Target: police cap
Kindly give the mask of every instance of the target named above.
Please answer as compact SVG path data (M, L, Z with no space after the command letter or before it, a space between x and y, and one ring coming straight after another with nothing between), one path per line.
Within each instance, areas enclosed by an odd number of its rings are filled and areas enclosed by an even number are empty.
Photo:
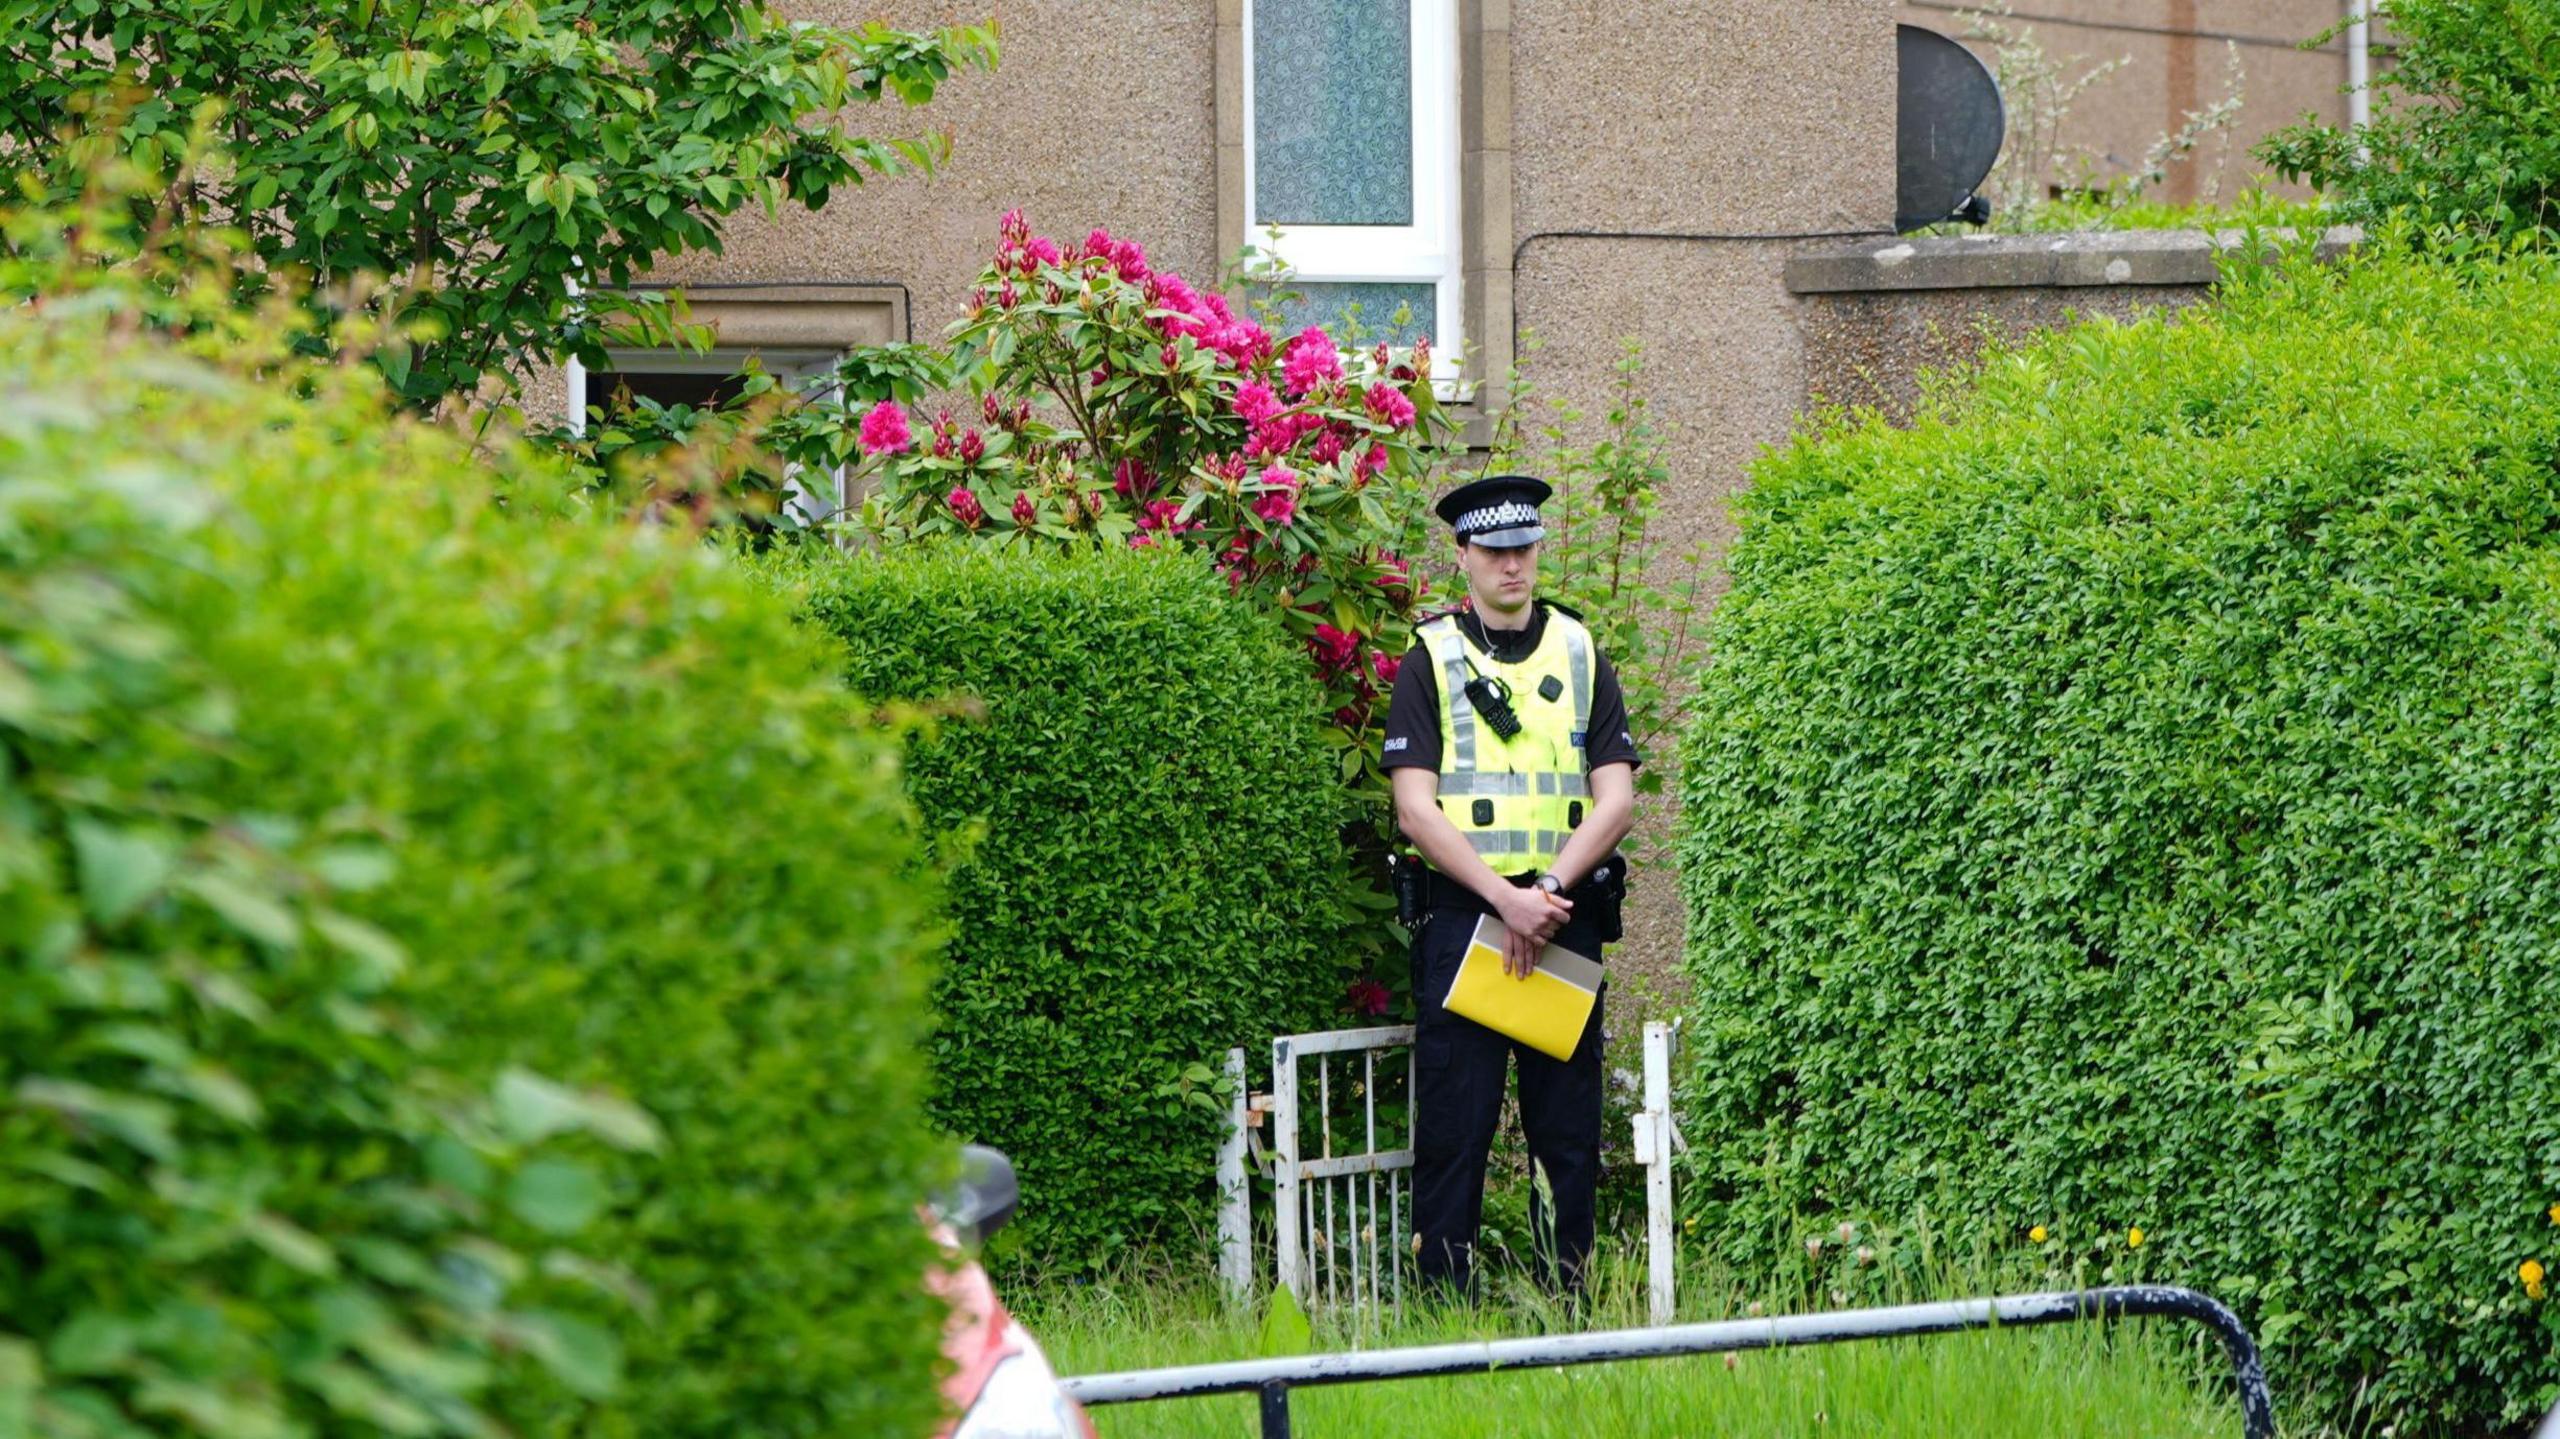
M1537 508L1553 494L1547 482L1530 476L1506 475L1481 478L1453 490L1438 502L1435 512L1453 527L1458 540L1496 548L1515 548L1535 543L1546 536Z

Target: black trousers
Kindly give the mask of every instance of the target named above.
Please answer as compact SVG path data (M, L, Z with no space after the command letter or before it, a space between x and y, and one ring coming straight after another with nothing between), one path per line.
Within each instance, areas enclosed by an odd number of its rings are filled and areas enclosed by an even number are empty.
M1413 1223L1422 1283L1470 1296L1489 1148L1499 1120L1509 1062L1518 1057L1520 1109L1528 1151L1553 1198L1552 1209L1533 1188L1530 1239L1549 1287L1578 1294L1594 1236L1603 1092L1601 1009L1596 1006L1571 1059L1561 1061L1441 1008L1480 915L1460 909L1434 909L1415 930L1410 962L1418 1016L1415 1048ZM1596 959L1601 952L1598 941L1569 927L1557 942Z

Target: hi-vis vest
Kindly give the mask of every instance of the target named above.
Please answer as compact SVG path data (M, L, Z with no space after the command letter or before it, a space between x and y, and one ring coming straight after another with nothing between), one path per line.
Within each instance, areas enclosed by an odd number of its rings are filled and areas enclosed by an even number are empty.
M1570 615L1550 606L1538 648L1520 661L1502 664L1465 637L1454 615L1428 621L1416 631L1436 666L1442 738L1438 801L1442 810L1496 874L1514 875L1550 869L1589 806L1585 753L1592 698L1595 648L1586 628ZM1506 682L1521 729L1510 741L1502 740L1468 700L1463 687L1479 674Z

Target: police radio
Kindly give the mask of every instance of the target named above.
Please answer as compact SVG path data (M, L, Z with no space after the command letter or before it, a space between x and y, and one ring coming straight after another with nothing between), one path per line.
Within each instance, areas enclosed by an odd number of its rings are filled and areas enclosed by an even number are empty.
M1508 742L1522 731L1522 723L1510 703L1511 689L1505 681L1478 673L1461 687L1470 704L1483 718L1499 739Z

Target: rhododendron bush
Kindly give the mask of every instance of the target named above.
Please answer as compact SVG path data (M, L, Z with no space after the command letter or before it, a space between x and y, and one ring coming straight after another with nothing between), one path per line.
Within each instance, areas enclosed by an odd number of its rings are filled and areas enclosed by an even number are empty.
M1200 553L1236 593L1277 613L1323 680L1345 781L1382 798L1377 733L1425 586L1409 556L1430 539L1430 473L1453 431L1432 393L1428 341L1401 352L1378 346L1346 352L1320 327L1279 336L1224 296L1150 264L1141 243L1098 230L1066 243L1035 233L1016 211L1004 217L999 246L953 339L954 372L967 382L973 403L927 410L884 399L860 418L856 443L878 485L859 517L864 534L888 542L939 535L995 545L1059 550L1158 546Z

